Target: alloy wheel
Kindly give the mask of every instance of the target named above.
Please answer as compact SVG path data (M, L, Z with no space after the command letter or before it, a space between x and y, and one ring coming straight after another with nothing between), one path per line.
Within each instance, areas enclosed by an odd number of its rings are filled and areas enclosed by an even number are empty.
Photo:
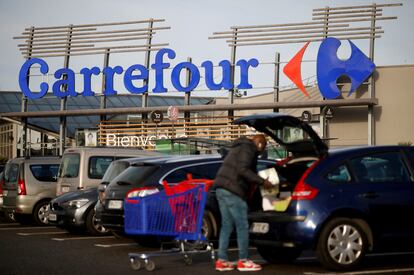
M102 233L107 233L108 231L105 227L99 224L96 217L96 214L94 214L92 220L93 227L94 227L97 232Z
M42 205L39 209L37 213L39 221L43 224L48 224L48 217L50 210L49 203Z
M359 231L354 227L348 224L341 224L334 228L331 232L328 238L327 242L327 246L330 257L336 262L343 265L348 265L354 263L361 255L363 251L363 240L361 235Z

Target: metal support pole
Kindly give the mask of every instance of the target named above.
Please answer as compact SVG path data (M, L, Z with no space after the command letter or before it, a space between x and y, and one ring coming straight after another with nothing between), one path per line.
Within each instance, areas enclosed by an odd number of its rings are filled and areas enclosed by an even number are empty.
M324 114L325 110L324 107L321 107L320 110L320 128L321 138L328 138L327 133L327 128L326 130L327 124L326 126L325 112ZM325 11L326 13L324 16L324 28L323 35L324 33L324 38L326 38L328 37L329 27L329 7L325 7ZM325 98L322 99L325 100Z
M66 143L66 136L67 120L66 116L60 116L59 137L59 155L62 156L65 149ZM65 56L64 63L64 68L69 68L70 53L71 47L71 42L73 29L73 25L69 25L67 43L67 55ZM64 97L61 99L60 110L63 111L67 109L67 97ZM67 91L67 85L62 86L64 92ZM63 79L67 79L67 75L63 75Z
M186 135L188 135L188 127L187 123L191 122L190 121L191 113L189 112L184 112L184 116L186 127L185 126L186 131ZM191 105L191 101L190 103L191 97L191 92L186 92L185 95L184 102L184 106L186 106ZM191 72L187 67L186 74L186 86L188 87L190 83L192 75L191 76ZM188 62L192 63L192 58L188 56L187 61Z
M30 153L30 148L28 151L27 144L28 146L27 137L28 136L27 129L27 122L28 122L27 118L23 118L22 121L22 127L23 125L22 132L22 137L21 141L23 157L28 157ZM30 59L32 54L33 40L34 32L34 28L33 25L30 29L30 35L28 45L28 58L26 59ZM28 110L28 101L27 97L23 94L22 93L21 112L27 112ZM26 76L26 82L29 87L30 73L30 68Z
M279 89L280 82L279 78L280 68L280 53L276 52L275 57L275 69L274 88L274 102L279 102L279 95L280 87ZM274 107L273 112L279 112L279 109Z
M150 69L151 46L152 40L152 32L147 39L148 50L146 51L145 58L145 65L148 70ZM142 106L143 108L148 107L148 90L142 94ZM150 19L148 28L150 32L152 31L154 22L153 19ZM144 86L145 84L148 88L148 84L149 80L148 79L144 79ZM147 114L145 113L142 114L142 118L143 120L147 119Z
M374 145L376 144L375 133L375 119L374 106L368 106L368 145ZM369 83L369 87L368 89L370 98L375 98L375 82L374 73L370 76ZM376 12L377 10L376 3L372 3L371 24L371 31L375 31L376 21ZM373 37L370 40L369 53L369 57L373 63L374 61L374 54L375 36L371 36Z
M106 81L105 75L103 73L102 78L102 90L101 88L102 94L100 100L100 109L106 109L107 105L107 98L105 94L103 92L105 91ZM110 48L106 49L104 59L104 68L108 67L109 66ZM100 116L100 120L101 122L106 120L106 116L105 114Z
M231 76L231 82L233 86L234 87L230 90L229 91L229 104L234 104L234 93L236 89L235 84L235 67L236 55L236 51L237 45L236 47L237 41L237 29L236 27L233 31L233 33L234 41L235 41L233 46L231 46L231 70L230 68L231 73L230 78ZM229 110L228 112L228 116L232 119L234 116L234 112L233 110Z

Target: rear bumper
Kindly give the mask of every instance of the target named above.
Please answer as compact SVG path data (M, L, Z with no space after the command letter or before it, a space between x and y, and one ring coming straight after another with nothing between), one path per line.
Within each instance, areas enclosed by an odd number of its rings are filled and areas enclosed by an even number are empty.
M267 212L258 212L249 214L249 224L251 225L250 238L251 245L260 246L289 247L311 248L313 244L315 233L315 224L309 217L300 215L291 215L283 213ZM252 223L264 223L269 225L268 231L264 233L252 232Z
M124 229L124 211L122 210L106 210L99 201L98 202L95 207L96 218L99 224L110 230L123 231Z

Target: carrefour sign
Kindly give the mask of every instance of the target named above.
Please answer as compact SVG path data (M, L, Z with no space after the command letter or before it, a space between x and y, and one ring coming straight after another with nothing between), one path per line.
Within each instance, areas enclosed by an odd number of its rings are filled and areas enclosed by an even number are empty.
M327 37L321 44L318 51L317 60L317 77L319 89L323 97L330 99L334 99L341 96L341 92L338 88L337 83L338 78L342 76L347 76L351 81L351 88L348 95L349 96L375 71L375 64L353 43L349 41L351 48L351 57L347 60L338 59L337 52L341 44L340 40L332 37ZM306 89L303 84L302 80L301 69L302 58L310 42L307 42L302 48L286 65L283 70L286 76L301 90L304 95L309 96Z
M354 44L350 40L351 50L351 57L347 60L338 59L337 51L341 43L338 39L329 37L322 42L319 48L317 58L317 77L319 89L324 98L333 99L340 97L341 93L337 86L338 78L345 75L349 77L352 83L349 96L375 71L375 64ZM149 70L141 64L135 64L125 69L120 66L100 68L96 67L80 69L80 73L83 77L83 91L75 91L75 72L68 68L61 68L54 72L55 81L52 87L53 94L58 97L94 96L91 85L92 78L104 73L105 83L104 95L116 95L118 91L114 90L114 78L123 75L123 83L127 91L133 94L141 94L149 90L147 84L149 76ZM198 86L201 78L199 68L191 62L181 62L172 68L170 76L172 84L177 91L184 92L190 92ZM27 76L32 66L37 65L40 69L41 74L45 75L49 73L49 65L42 59L34 58L26 61L20 69L19 78L19 85L25 96L32 99L44 98L50 87L45 81L40 84L40 92L35 92L30 89L27 80ZM204 71L205 86L211 90L230 90L235 87L231 80L231 62L223 59L219 64L222 70L222 77L220 81L214 80L213 71L213 63L205 60L201 65ZM156 53L155 60L151 67L155 72L155 85L152 90L155 93L164 93L168 91L164 85L165 70L171 66L165 59L175 59L176 53L171 49L161 49ZM302 82L301 65L303 56L310 41L285 65L283 70L287 77L308 97L308 93ZM249 89L253 88L249 81L249 69L257 67L259 63L257 59L253 58L248 60L242 59L236 62L240 72L240 82L237 86L238 89ZM188 86L181 83L180 77L183 70L188 70L192 73ZM142 81L137 83L138 79Z
M141 94L148 91L148 85L143 83L140 87L133 81L140 80L148 80L149 72L147 68L140 64L135 64L124 70L122 66L100 68L96 67L80 69L80 73L83 77L83 91L75 91L75 72L68 68L62 68L55 71L54 74L55 81L52 87L53 94L58 97L73 97L78 95L87 96L94 96L91 85L92 77L97 76L102 72L105 77L105 86L104 95L116 95L117 91L114 88L114 79L115 75L123 75L123 82L126 89L133 94ZM170 77L173 87L181 92L189 92L193 90L198 86L201 77L200 72L196 65L190 62L182 62L173 67ZM33 65L37 65L40 69L41 74L46 75L49 71L49 65L42 59L34 58L26 61L20 69L19 78L19 84L22 91L26 97L33 99L43 98L49 90L49 85L44 82L40 84L40 92L34 92L29 87L26 78L30 69ZM231 80L231 64L229 60L224 60L218 63L222 70L222 78L220 82L215 82L213 74L213 63L210 61L206 61L201 64L205 71L205 84L210 90L233 89L234 85ZM171 49L161 49L156 53L155 60L151 67L155 72L155 87L151 90L155 93L164 93L168 91L164 86L164 73L165 69L170 68L170 64L164 60L164 56L171 60L176 57L176 53ZM248 89L252 88L248 76L250 67L257 67L259 63L257 59L253 58L249 60L242 59L236 62L240 72L240 82L236 87L240 89ZM187 85L183 85L180 80L181 72L187 68L191 73L190 83ZM62 89L66 85L66 90Z

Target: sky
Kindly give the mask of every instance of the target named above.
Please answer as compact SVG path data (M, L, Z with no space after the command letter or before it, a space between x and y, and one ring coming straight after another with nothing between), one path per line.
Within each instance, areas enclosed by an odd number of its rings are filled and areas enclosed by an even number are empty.
M150 18L166 19L157 26L171 26L170 30L159 31L155 36L154 43L169 43L168 47L174 50L178 56L171 62L172 66L184 61L189 57L193 58L193 63L198 66L204 61L209 60L216 64L222 60L230 58L230 49L224 40L208 40L214 31L229 31L231 26L292 23L311 21L313 8L372 4L374 2L359 0L244 0L211 0L207 1L185 0L75 0L69 1L47 0L28 1L18 0L0 0L0 18L1 44L0 59L0 91L19 91L18 77L19 71L25 60L20 53L17 46L21 42L12 38L22 33L25 28L32 26L36 27L143 20ZM398 20L382 21L378 22L385 32L375 43L375 65L380 66L414 64L414 1L410 0L391 1L379 0L376 4L393 3L402 3L403 7L393 7L384 9L384 16L398 16ZM264 64L274 61L276 51L280 53L282 62L288 61L304 44L289 44L287 45L277 45L242 47L237 49L237 60L255 58L261 63L260 68L250 74L250 79L255 89L248 91L249 95L272 91L274 72L274 65ZM126 68L134 64L144 64L144 57L143 53L124 53L111 55L110 65L120 65ZM70 67L76 72L85 67L97 66L102 68L103 56L93 57L72 57ZM193 95L227 96L225 91L205 92L206 86L202 79ZM46 59L52 72L62 67L63 57ZM315 74L315 64L308 64L303 69L303 78L312 78ZM314 60L316 58L317 44L306 52L304 59ZM342 58L349 56L349 44L343 43L338 54ZM353 42L367 54L368 49L366 41L359 40ZM117 90L121 93L126 91L118 78L116 84ZM292 84L287 78L281 75L281 86ZM99 91L100 83L97 79L92 86ZM165 72L164 78L169 82L169 72ZM79 87L83 84L78 80L75 86ZM167 82L168 90L174 90ZM48 82L53 83L53 78L49 77ZM149 87L153 88L151 76Z

